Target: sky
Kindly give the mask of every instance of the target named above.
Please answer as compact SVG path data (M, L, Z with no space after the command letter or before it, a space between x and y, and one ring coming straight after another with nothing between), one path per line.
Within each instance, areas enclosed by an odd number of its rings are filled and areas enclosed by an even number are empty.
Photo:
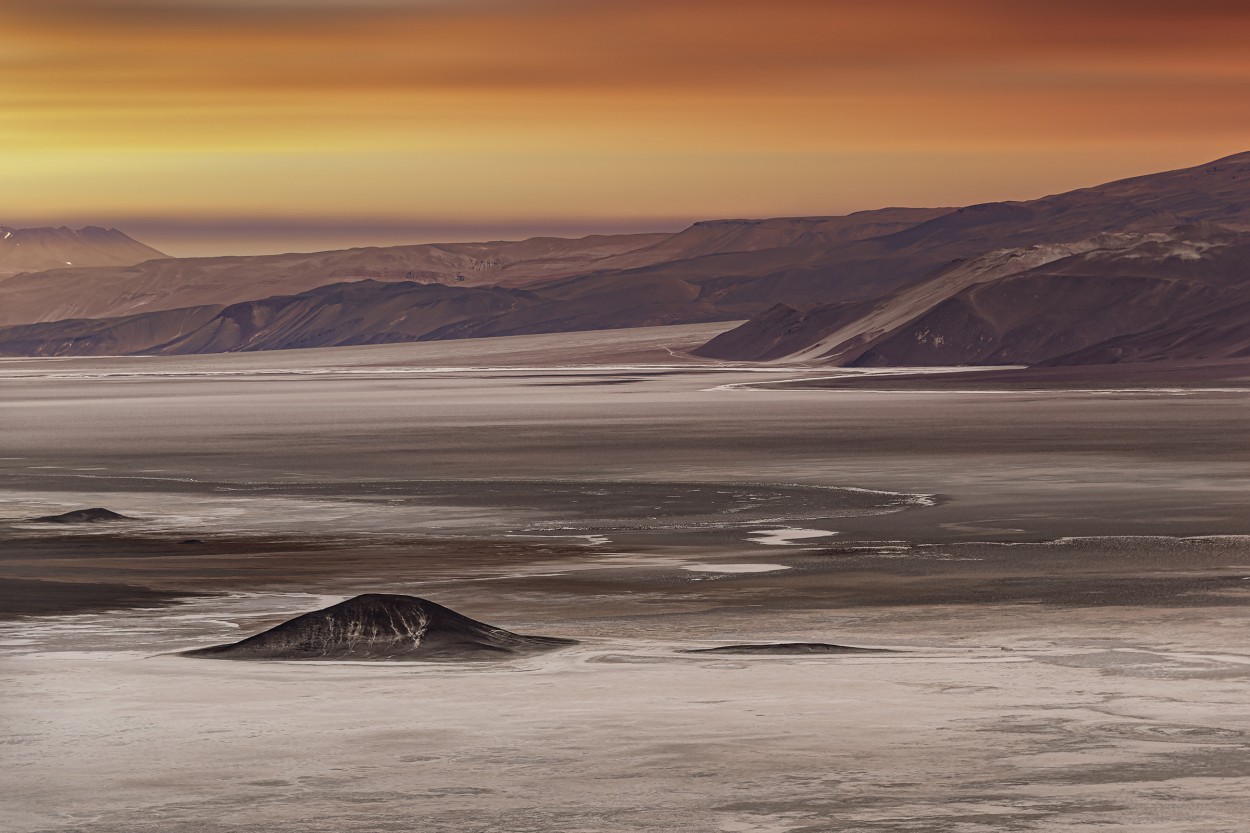
M1250 149L1250 3L1134 0L876 0L92 0L0 0L0 224L113 225L175 255L326 249L349 245L676 229L694 219L835 214L890 205L958 205L998 199L1025 199L1123 177L1200 163Z

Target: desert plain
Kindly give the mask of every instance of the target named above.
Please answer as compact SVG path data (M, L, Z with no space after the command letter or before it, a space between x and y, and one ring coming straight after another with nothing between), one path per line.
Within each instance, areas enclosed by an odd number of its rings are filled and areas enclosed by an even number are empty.
M200 356L2 360L0 364L0 672L6 789L2 827L15 833L337 833L341 831L716 831L728 833L847 831L1243 831L1250 800L1250 385L1245 367L1116 378L977 369L921 374L695 360L686 353L728 324L426 343ZM359 593L415 594L510 631L578 639L575 647L499 662L249 663L190 659L174 653L239 638ZM682 653L726 644L821 642L891 650L868 654L789 656ZM133 520L77 526L30 523L31 518L99 505Z

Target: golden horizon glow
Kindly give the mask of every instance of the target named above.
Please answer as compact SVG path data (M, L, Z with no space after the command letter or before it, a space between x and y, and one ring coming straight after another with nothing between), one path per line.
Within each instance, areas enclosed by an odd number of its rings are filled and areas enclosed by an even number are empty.
M1101 0L1016 4L978 0L880 2L869 7L843 0L646 0L395 2L231 2L227 0L0 0L0 182L8 218L259 218L358 219L376 217L485 226L560 218L600 221L835 213L890 204L955 205L987 199L1026 198L1123 176L1192 164L1250 148L1250 10L1240 3Z

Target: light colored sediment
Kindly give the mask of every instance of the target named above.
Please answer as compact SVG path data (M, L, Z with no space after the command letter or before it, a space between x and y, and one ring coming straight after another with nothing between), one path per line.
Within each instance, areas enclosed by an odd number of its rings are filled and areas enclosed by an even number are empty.
M762 377L746 370L639 365L663 346L653 331L638 344L617 333L611 368L589 369L556 339L489 340L462 363L492 370L389 371L452 366L444 344L194 359L6 363L0 493L0 575L229 591L171 608L49 617L0 627L5 827L19 833L278 833L543 831L761 833L845 831L1225 833L1242 828L1250 793L1250 649L1245 640L1250 569L1244 498L1250 486L1250 434L1244 391L1201 391L1185 396L1027 391L708 390ZM556 633L582 642L559 652L486 666L195 662L156 654L233 640L365 589L418 594L522 633ZM865 488L935 499L834 518L762 516L780 484ZM20 520L90 504L145 518L140 532L77 531L74 548L51 553L48 531ZM681 655L683 648L743 643L819 642L903 650L896 654L798 657ZM730 572L762 560L750 532L779 526L839 532L767 550L769 572ZM726 482L744 484L717 518L694 499L683 529L663 502ZM437 503L429 488L382 491L403 480L474 481ZM602 517L625 481L618 517Z

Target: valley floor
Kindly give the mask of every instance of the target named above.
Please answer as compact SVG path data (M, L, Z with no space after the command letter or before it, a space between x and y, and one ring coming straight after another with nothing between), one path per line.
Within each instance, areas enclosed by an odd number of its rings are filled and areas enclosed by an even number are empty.
M726 325L244 355L0 361L0 670L5 828L24 833L443 831L1089 831L1105 829L1206 833L1241 830L1250 793L1250 512L1250 394L1243 384L1177 372L1163 385L1061 383L1021 371L978 371L902 382L889 375L784 367L738 367L688 359L683 352ZM508 630L581 639L570 650L498 664L247 664L170 657L169 652L227 641L360 592L414 593ZM681 654L684 649L757 641L817 641L898 649L895 654L792 657ZM26 518L99 505L137 520L86 527L47 527Z

